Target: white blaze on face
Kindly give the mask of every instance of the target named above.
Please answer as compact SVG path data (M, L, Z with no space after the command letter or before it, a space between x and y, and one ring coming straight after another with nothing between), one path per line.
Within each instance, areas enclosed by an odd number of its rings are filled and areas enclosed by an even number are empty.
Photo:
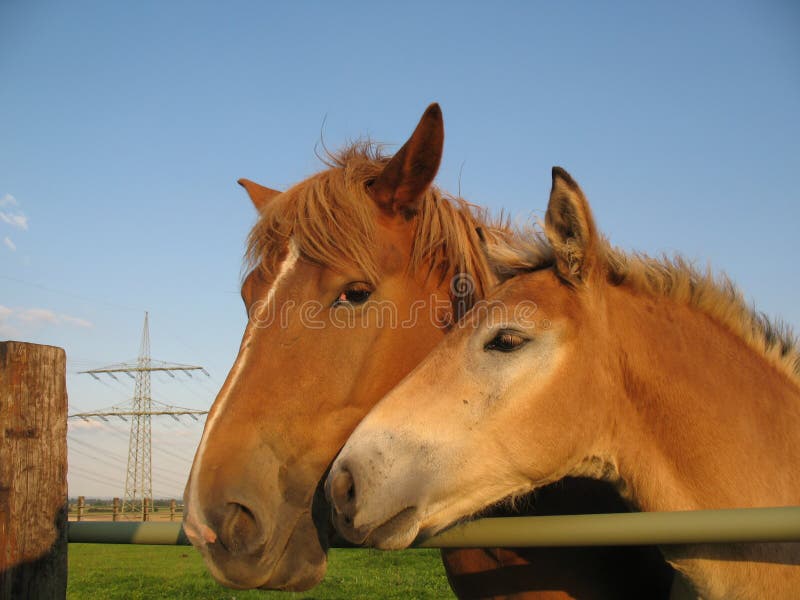
M197 451L192 471L193 475L200 470L206 443L220 416L224 411L225 405L230 398L230 390L234 389L244 367L247 363L250 347L250 339L253 334L254 328L248 323L243 338L240 353L228 376L221 392L216 401L216 409L208 420ZM296 243L290 239L287 254L280 266L278 273L262 301L264 308L268 308L273 301L278 288L295 266L300 254ZM200 521L196 512L198 504L196 478L192 476L189 497L189 512L186 523L187 532L190 536L195 532L187 530L192 529L197 530L198 536L210 542L208 533L199 533L209 531L207 526Z

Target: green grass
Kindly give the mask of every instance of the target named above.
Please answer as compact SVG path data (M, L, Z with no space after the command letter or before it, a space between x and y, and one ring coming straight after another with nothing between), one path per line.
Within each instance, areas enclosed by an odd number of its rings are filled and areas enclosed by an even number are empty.
M321 584L308 592L296 593L230 590L216 583L206 570L198 552L191 547L180 546L109 545L99 544L69 544L69 573L67 599L72 600L95 600L190 599L239 600L260 598L277 600L370 599L432 599L453 598L437 550L416 549L397 552L386 552L364 549L335 549L330 551L327 575Z

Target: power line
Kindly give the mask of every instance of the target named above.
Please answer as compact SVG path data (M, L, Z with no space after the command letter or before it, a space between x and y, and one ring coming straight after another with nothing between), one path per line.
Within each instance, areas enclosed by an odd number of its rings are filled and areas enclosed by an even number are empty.
M106 466L117 469L122 465L126 465L126 461L110 454L106 453L102 456L93 453L87 452L73 446L70 446L68 452L78 454L84 457L89 458ZM154 474L154 478L162 480L174 485L185 486L185 482L188 478L188 469L183 473L162 467L158 467ZM105 459L109 458L116 461L116 464ZM85 444L94 450L97 447ZM183 485L177 482L183 480ZM73 442L78 440L72 439Z
M140 309L115 303L92 297L91 298L80 294L39 284L38 283L4 275L0 275L0 278L17 283L40 289L45 291L75 298L83 301L87 301L94 304L101 304L112 308L135 311L139 311Z
M190 456L182 456L167 449L163 447L159 447L158 452L174 458L180 460L190 463L193 461L194 456L188 457Z
M177 471L161 466L157 466L159 467L155 470L155 474L163 477L165 474L174 477L178 478L178 480L183 480L188 479L189 471L188 467L185 471Z
M100 457L90 453L82 451L78 448L73 448L68 449L70 453L76 453L82 456L90 458L93 460L105 465L116 469L119 468L119 464L114 464Z
M126 459L119 457L118 455L112 454L105 449L100 448L92 444L76 438L70 434L68 436L69 441L72 442L77 443L97 453L102 456L107 458L111 458L123 464L126 464Z
M99 484L106 486L112 487L115 485L110 482L99 477L94 473L79 467L71 467L70 471L75 473L79 476L87 479Z

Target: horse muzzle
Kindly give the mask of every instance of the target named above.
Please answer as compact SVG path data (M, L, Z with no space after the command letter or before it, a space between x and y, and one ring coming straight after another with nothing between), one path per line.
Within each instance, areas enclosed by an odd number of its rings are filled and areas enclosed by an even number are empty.
M290 533L281 540L268 537L257 516L244 506L231 503L205 522L199 521L190 510L184 522L184 529L191 542L201 552L211 573L220 584L237 589L250 589L255 588L292 591L305 591L320 582L326 570L326 551L319 542L315 527L307 512L295 517L296 523ZM270 552L270 548L281 548L280 554Z
M326 497L331 507L332 521L338 532L349 541L356 544L365 544L383 549L398 549L408 547L415 539L419 530L419 524L417 510L414 506L407 506L395 496L392 502L382 502L378 512L369 509L377 502L369 493L368 477L359 477L357 470L352 468L347 461L336 460L325 483Z

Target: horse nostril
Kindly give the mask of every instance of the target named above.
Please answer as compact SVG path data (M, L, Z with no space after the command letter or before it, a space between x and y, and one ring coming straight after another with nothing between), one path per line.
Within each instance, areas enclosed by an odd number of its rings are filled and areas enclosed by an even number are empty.
M350 518L348 508L352 507L355 503L355 485L354 480L349 470L342 468L335 473L330 486L332 504L336 511L342 514L348 522Z
M264 530L253 512L248 506L234 502L226 504L222 518L222 526L217 529L219 542L230 554L250 554L257 550L264 542Z

